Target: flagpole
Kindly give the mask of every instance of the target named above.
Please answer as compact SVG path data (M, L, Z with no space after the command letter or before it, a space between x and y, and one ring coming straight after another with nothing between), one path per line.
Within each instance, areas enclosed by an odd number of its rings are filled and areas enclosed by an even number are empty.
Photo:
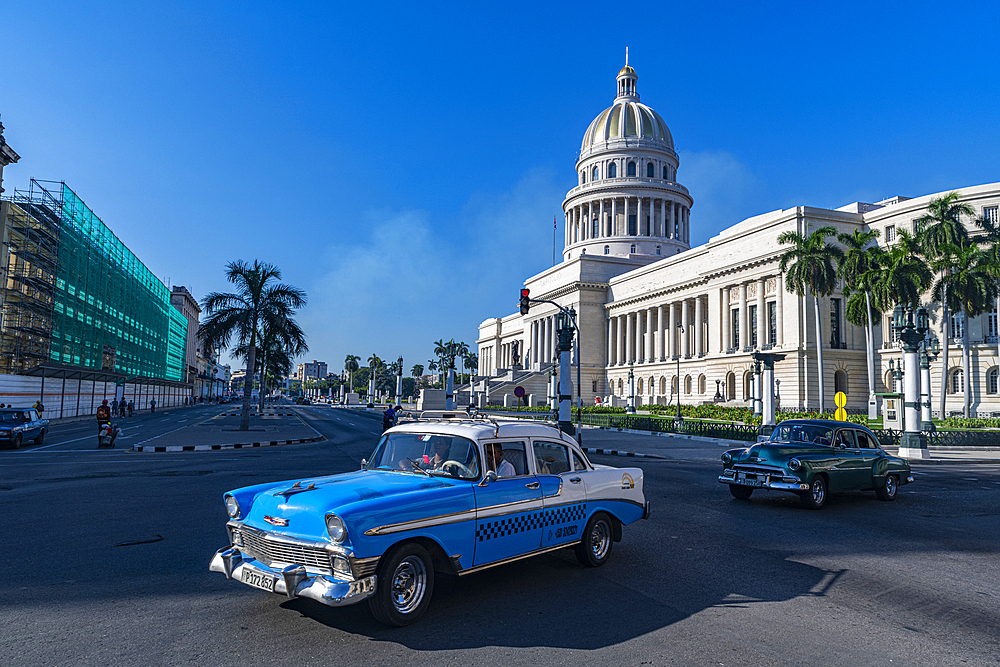
M554 267L556 263L556 232L557 228L556 217L555 215L553 218L553 257L552 262Z

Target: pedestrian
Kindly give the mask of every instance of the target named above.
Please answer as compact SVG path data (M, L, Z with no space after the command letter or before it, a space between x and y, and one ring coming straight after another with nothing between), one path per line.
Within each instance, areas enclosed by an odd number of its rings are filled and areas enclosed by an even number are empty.
M126 404L124 398L123 398L121 402L119 404L119 411L120 417L124 418L125 417L126 409Z
M129 400L127 406L128 415L130 418L133 414L134 408L134 404L132 400ZM124 407L122 416L124 417Z
M149 403L150 405L151 413L155 413L155 411L156 403L155 398L151 398Z
M6 405L4 403L0 403L0 409L5 409L6 407Z
M44 407L40 399L33 406L36 411L41 415L44 411Z
M114 398L111 404L111 414L117 414L119 410L119 403L117 399L118 398Z

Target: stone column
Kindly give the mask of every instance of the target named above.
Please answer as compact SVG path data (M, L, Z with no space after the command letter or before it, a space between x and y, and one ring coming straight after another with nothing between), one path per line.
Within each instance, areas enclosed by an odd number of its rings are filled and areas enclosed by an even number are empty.
M696 355L700 357L705 354L704 337L704 321L703 300L701 295L697 295L695 305L695 345Z
M683 357L686 358L690 356L691 325L689 318L689 301L686 299L682 301L681 308L681 322L684 332L681 336L682 352Z
M672 359L674 355L679 353L679 347L677 341L678 332L677 323L677 303L672 303L669 305L670 311L668 336L669 346L669 350L666 355L668 359Z
M636 198L637 200L637 215L636 213L637 220L636 235L642 235L642 196Z
M748 319L747 306L747 287L746 283L742 283L739 287L739 323L740 337L739 346L741 349L749 344L748 328L747 323Z
M633 316L630 312L627 316L626 355L625 362L630 363L634 362L634 342L635 328Z
M555 315L549 318L550 336L550 357L555 363L558 351L558 335L556 329Z
M666 332L666 329L664 325L664 318L665 306L662 304L657 307L657 323L656 346L656 351L655 358L660 361L664 360L666 354L665 349L665 343L664 336Z
M655 354L655 345L656 333L653 325L655 314L655 308L653 307L648 308L646 317L647 321L647 349L646 356L647 362L654 362L658 359Z
M733 347L732 332L732 319L731 292L729 286L722 288L722 293L723 323L724 329L722 338L723 342L723 352Z
M619 365L623 365L626 360L626 315L618 315L618 349L617 353Z
M664 200L663 204L664 206L664 222L665 226L664 233L664 238L671 238L673 213L672 209L673 205L670 200Z
M530 334L531 348L530 352L531 356L530 363L532 366L538 362L538 338L537 321L530 322Z
M766 315L766 301L765 297L766 287L766 279L763 278L758 281L757 290L757 334L758 348L761 350L766 343L766 335L767 329L766 324L767 320Z
M780 273L777 277L776 292L776 327L777 331L776 340L776 344L780 347L783 343L783 294L784 290L783 277Z

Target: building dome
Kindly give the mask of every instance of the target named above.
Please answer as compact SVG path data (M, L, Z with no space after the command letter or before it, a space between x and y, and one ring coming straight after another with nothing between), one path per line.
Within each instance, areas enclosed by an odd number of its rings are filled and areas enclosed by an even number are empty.
M652 108L635 100L627 99L616 103L599 114L587 129L582 141L581 152L609 141L630 139L650 141L664 144L671 151L675 150L671 133L663 119Z

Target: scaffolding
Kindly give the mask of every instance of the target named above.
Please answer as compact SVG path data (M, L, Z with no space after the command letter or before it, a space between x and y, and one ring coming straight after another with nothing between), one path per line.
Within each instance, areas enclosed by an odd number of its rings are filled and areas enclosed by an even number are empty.
M0 345L0 371L21 373L45 361L103 371L175 381L182 381L187 321L170 303L169 290L111 231L65 183L31 180L28 191L16 190L12 201L8 202L6 289Z

